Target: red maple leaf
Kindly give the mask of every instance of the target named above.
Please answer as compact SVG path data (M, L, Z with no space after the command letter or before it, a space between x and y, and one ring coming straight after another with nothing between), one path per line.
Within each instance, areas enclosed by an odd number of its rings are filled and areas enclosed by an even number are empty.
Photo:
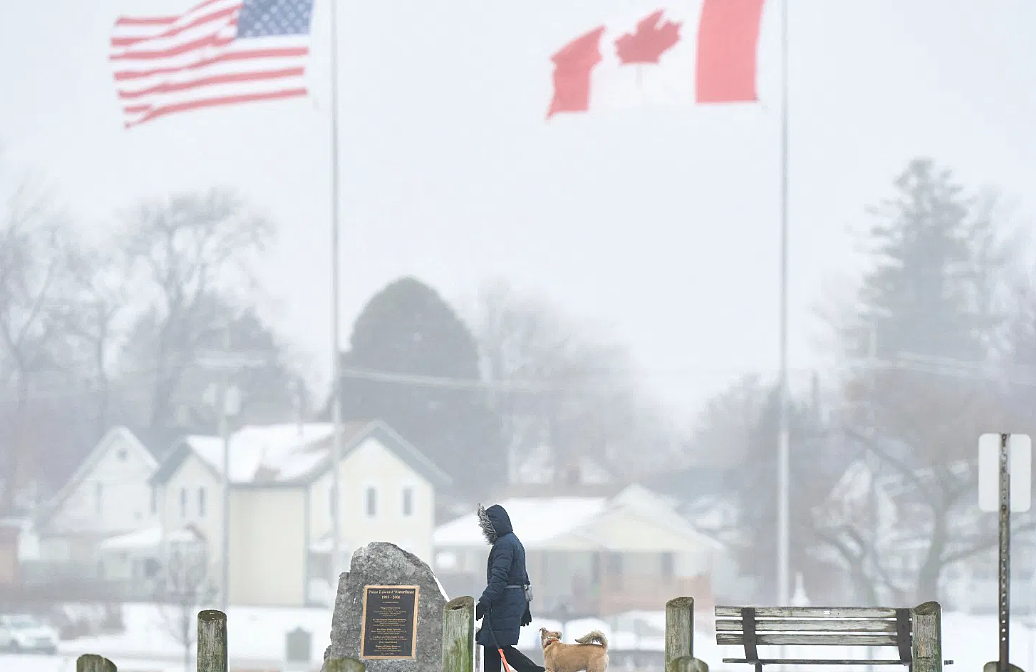
M658 64L661 55L673 47L680 39L679 30L682 24L667 20L659 26L664 10L658 10L637 23L636 30L631 33L624 34L615 40L617 54L621 64Z

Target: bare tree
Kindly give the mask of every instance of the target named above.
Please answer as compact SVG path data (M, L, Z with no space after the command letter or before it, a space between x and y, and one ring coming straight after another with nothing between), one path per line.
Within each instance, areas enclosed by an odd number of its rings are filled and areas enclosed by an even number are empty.
M687 457L695 464L710 463L737 464L743 462L748 454L758 424L766 407L768 392L758 375L746 375L725 389L707 399L704 407L696 419L687 447Z
M9 417L6 424L14 429L4 433L6 464L1 506L9 508L16 490L35 477L26 429L26 409L34 384L41 384L43 377L50 374L52 384L57 370L58 351L62 335L55 309L66 286L68 250L61 219L54 209L52 201L45 193L30 186L27 179L15 178L12 187L0 201L0 389L6 402Z
M736 554L740 571L756 580L755 599L768 599L777 589L772 560L777 545L775 505L778 495L774 474L777 467L777 431L778 411L776 386L753 375L746 375L711 397L700 414L687 444L691 464L681 474L692 476L701 467L714 478L700 493L691 490L684 496L701 498L703 503L720 503L736 512L712 532L728 540ZM819 423L816 409L804 402L793 400L789 410L792 452L790 468L793 487L789 500L792 547L791 566L809 578L808 592L815 597L826 595L831 588L821 576L831 563L814 552L818 542L811 509L824 498L846 465L845 449Z
M558 309L543 300L519 294L501 281L486 286L479 294L471 322L482 353L484 376L490 382L493 408L502 420L505 442L511 446L515 459L522 460L543 442L554 450L555 467L582 456L593 456L614 465L642 469L648 468L674 446L666 424L633 381L632 369L626 349L587 338Z
M157 584L156 598L160 605L160 625L183 648L185 669L190 669L191 650L195 643L198 612L209 605L216 596L217 590L209 575L209 565L203 546L192 544L176 544L171 546L168 562Z
M114 369L126 339L130 321L133 317L128 280L128 268L122 252L107 245L99 245L90 249L83 246L72 251L68 259L69 283L67 299L61 307L61 325L74 349L70 368L81 372L88 396L93 402L94 435L100 436L112 422L112 392Z
M214 314L220 303L219 297L226 297L255 285L248 266L257 252L262 251L272 235L272 226L267 220L251 212L237 195L229 191L216 189L205 193L176 194L167 199L142 202L128 216L122 245L140 285L148 293L148 301L133 329L134 346L131 357L138 372L147 371L152 382L147 424L153 428L168 427L172 422L172 401L184 372L195 357L197 348L227 321L227 316Z
M977 372L951 368L919 370L902 366L873 372L870 383L856 388L868 391L867 403L859 408L857 419L848 418L844 430L879 467L885 477L876 481L883 499L894 507L894 527L901 532L907 531L923 544L916 579L910 582L915 591L892 580L879 546L887 541L854 532L851 516L828 526L826 540L837 548L849 549L875 588L884 588L894 595L922 600L937 599L940 579L945 568L991 548L996 542L995 527L985 530L977 510L977 466L974 455L977 437L991 428L1007 426L1011 416L1000 402L996 386L977 377ZM1018 531L1032 529L1031 521L1020 518L1017 522Z

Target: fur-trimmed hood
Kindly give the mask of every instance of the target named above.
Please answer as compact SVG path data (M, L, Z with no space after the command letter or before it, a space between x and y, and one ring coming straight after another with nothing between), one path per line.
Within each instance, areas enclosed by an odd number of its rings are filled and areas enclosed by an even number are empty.
M480 503L477 510L478 521L484 536L488 544L495 544L500 537L512 532L513 530L509 517L505 509L499 505L493 505L486 510Z

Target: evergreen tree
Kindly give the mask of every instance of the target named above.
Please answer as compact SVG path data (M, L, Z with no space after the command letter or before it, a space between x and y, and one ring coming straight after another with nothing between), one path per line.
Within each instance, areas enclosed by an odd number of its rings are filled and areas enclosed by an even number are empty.
M977 362L986 358L986 337L996 321L989 298L989 271L997 251L989 248L993 226L986 215L952 178L950 171L937 168L929 159L916 159L894 180L895 195L870 211L879 219L870 229L872 269L866 274L860 292L860 320L864 326L850 348L859 356L869 352L874 337L877 357L891 360L906 355Z
M915 600L939 599L938 582L945 564L983 546L980 541L961 538L956 529L958 511L974 499L975 470L963 467L973 456L975 436L997 425L999 414L988 384L973 365L987 361L1004 318L997 311L1000 280L1007 258L992 216L995 203L968 195L947 170L938 168L928 159L915 159L894 182L895 195L871 211L878 219L870 231L873 264L861 284L857 322L861 329L847 337L848 350L858 356L872 354L885 364L913 359L904 366L880 366L853 374L847 390L854 416L847 421L869 453L880 460L883 473L901 484L896 505L918 523L918 572L908 588L916 587Z
M341 403L344 420L384 420L453 478L456 490L471 495L486 493L491 486L506 478L506 460L500 445L500 434L484 389L480 386L480 361L476 340L454 311L433 289L416 279L407 277L394 281L369 300L354 324L349 351L342 355ZM378 380L378 373L412 377L410 381Z

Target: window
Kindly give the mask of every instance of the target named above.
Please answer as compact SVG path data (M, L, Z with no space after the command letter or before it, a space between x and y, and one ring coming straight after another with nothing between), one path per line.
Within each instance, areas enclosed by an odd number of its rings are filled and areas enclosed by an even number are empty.
M150 491L150 512L153 516L157 514L158 503L157 488L153 486Z
M96 514L100 515L102 511L103 488L103 484L98 481L95 485L95 510Z
M608 579L608 583L613 587L617 589L621 589L623 584L623 555L620 553L609 552L606 558L605 574Z
M375 517L377 510L377 496L376 489L372 487L368 487L366 491L366 515L369 517Z
M118 450L117 455L117 459L120 461L127 461L127 450L124 448Z
M403 516L408 517L413 514L413 489L409 487L403 488L402 497L402 510Z
M665 552L661 554L661 573L663 578L667 580L672 579L674 575L674 554L671 552Z
M184 520L187 516L187 499L188 497L186 488L180 488L180 515Z
M198 513L199 517L205 517L205 508L206 502L205 497L206 493L204 488L198 488Z

